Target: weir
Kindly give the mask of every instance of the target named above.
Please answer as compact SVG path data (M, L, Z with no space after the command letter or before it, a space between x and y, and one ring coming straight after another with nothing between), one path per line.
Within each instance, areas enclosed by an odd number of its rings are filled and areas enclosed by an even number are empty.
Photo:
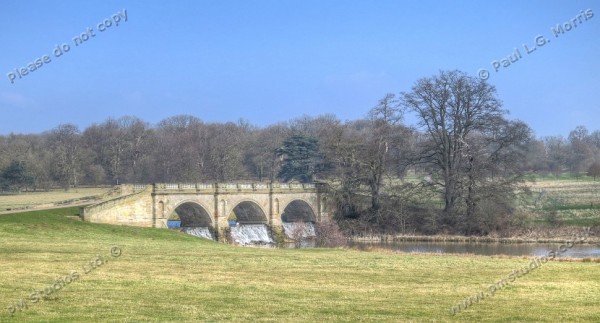
M316 236L315 227L313 223L309 222L283 222L283 226L284 232L287 238L295 240L300 239L304 239L313 238Z
M204 238L212 240L214 240L209 228L207 227L185 227L181 228L182 233L183 232L197 237Z
M237 244L244 245L254 245L275 244L271 236L270 236L268 228L266 224L244 224L231 227L231 237L233 241Z

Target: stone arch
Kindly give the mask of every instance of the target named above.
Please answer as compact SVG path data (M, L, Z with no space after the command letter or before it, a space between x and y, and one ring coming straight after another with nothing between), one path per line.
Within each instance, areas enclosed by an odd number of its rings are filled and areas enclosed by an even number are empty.
M231 210L230 216L235 214L236 222L242 224L260 223L264 224L268 223L267 213L263 209L260 204L255 201L251 200L242 200L235 205Z
M186 200L179 203L173 208L173 212L175 212L179 217L181 221L181 227L213 227L213 222L212 218L208 212L206 207L199 203L195 201L190 200ZM169 213L169 218L171 215Z
M317 213L312 205L308 202L302 199L292 199L286 206L281 214L281 218L282 222L311 222L313 223L317 221Z

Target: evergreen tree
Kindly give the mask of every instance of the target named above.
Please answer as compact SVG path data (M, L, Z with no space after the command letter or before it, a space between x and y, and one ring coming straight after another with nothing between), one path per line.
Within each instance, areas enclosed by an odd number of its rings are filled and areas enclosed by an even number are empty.
M28 174L25 164L25 162L15 160L3 171L0 177L0 185L3 190L7 190L20 191L25 187L29 185L33 184L33 177Z
M278 176L282 181L287 182L293 179L296 179L303 183L312 182L315 174L322 170L323 166L323 158L319 151L318 139L299 135L294 135L285 140L282 147L277 149L276 154L281 157L283 162L280 170Z

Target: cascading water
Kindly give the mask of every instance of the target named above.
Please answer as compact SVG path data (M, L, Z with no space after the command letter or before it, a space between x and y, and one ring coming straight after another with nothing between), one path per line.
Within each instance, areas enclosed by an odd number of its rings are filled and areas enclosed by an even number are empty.
M269 234L268 230L267 225L263 224L239 224L236 226L231 226L231 237L237 244L244 245L257 245L272 244L274 243Z
M316 236L314 224L311 222L283 222L284 233L288 238L296 240L301 239L306 239L313 238Z
M208 227L182 227L181 230L183 232L197 237L204 238L212 240L214 240L210 231Z

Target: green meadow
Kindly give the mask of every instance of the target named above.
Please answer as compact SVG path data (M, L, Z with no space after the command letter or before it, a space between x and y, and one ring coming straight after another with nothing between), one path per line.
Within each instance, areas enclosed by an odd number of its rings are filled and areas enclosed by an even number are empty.
M264 249L231 246L201 239L170 230L106 225L81 222L74 217L78 211L75 207L0 216L0 322L126 321L137 322L204 321L211 322L232 321L303 322L336 321L346 322L375 321L402 322L503 321L579 321L600 322L600 264L591 262L549 262L456 315L450 315L450 308L466 298L483 291L515 269L528 265L531 260L523 258L498 258L463 255L430 255L402 254L380 251L367 252L343 249Z

